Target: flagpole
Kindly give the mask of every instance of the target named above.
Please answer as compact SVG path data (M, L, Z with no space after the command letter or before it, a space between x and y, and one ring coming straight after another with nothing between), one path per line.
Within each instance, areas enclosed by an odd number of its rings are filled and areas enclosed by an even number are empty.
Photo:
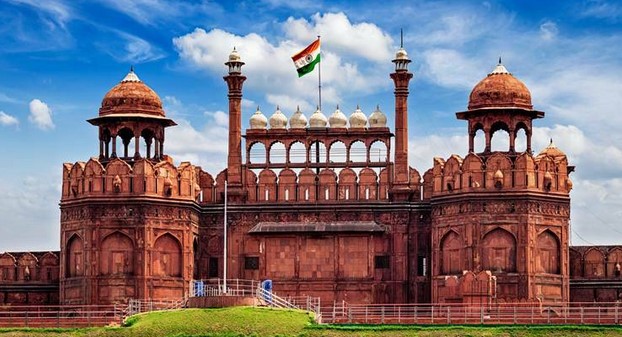
M224 188L224 224L223 222L224 228L224 238L223 265L223 294L227 295L227 197L228 199L227 192L227 182L225 179Z
M320 61L318 64L318 105L321 112L322 110L321 91L321 57L321 48L320 51ZM320 35L317 36L319 42L320 39Z

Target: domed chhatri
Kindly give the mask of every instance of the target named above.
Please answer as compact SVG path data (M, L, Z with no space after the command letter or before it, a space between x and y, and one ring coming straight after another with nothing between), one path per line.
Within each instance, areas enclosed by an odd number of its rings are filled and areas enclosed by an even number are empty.
M375 111L371 113L368 120L369 122L370 127L374 128L381 127L386 127L387 121L387 117L380 109L378 104Z
M161 100L157 94L151 88L141 81L132 68L122 81L111 89L104 97L99 112L99 116L115 114L144 114L163 117L165 116L162 106Z
M468 110L472 110L486 108L520 108L530 110L533 108L530 92L524 83L513 76L503 65L500 59L498 64L492 72L475 86L472 91L469 99Z
M554 158L565 157L566 155L565 153L558 148L557 148L552 139L550 139L550 142L548 146L541 151L538 155L538 157L544 156L548 156Z
M253 129L266 129L268 121L265 115L260 111L259 107L258 105L256 112L251 116L250 121L250 128Z
M297 109L291 117L289 121L290 127L290 128L295 129L303 129L307 127L307 119L305 115L303 114L298 105Z
M365 128L367 124L367 118L358 105L355 111L351 114L349 120L351 129L352 128Z
M310 127L315 128L322 128L327 126L328 122L328 120L318 107L317 107L315 112L311 115L309 122Z
M330 127L333 128L346 128L347 126L348 120L345 114L340 110L338 104L336 108L336 109L329 119Z
M273 129L286 129L288 120L286 116L282 113L279 107L277 105L277 108L273 115L271 116L269 120L270 128Z

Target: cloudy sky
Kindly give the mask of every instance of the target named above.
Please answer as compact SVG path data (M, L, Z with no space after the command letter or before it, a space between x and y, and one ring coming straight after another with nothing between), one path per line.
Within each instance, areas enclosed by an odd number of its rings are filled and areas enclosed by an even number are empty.
M414 74L409 101L410 162L422 173L432 166L432 157L467 153L466 124L455 119L455 112L465 110L470 89L495 67L499 55L508 69L531 89L535 109L546 111L546 118L535 121L534 150L541 151L552 137L577 168L573 174L572 209L572 240L575 245L622 243L622 87L622 4L618 1L387 1L383 2L302 0L225 1L125 0L0 0L0 212L0 251L23 250L55 250L59 248L59 203L62 162L85 161L98 154L97 129L84 121L95 116L105 93L123 78L133 64L139 77L161 96L168 116L180 125L168 130L165 151L177 161L189 160L215 175L224 168L227 130L227 104L224 62L234 45L246 63L243 70L247 77L244 93L244 126L257 106L269 117L278 104L288 117L298 105L309 116L317 103L317 78L311 74L299 80L289 57L321 35L323 59L322 63L323 109L329 115L338 103L347 116L359 105L369 115L378 103L392 122L393 99L390 62L399 46L399 30L404 29L404 46L412 59L411 70Z

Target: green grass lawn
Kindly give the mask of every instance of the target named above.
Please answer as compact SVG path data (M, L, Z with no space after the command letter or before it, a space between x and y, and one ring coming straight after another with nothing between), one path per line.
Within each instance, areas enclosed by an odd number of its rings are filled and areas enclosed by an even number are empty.
M459 336L479 336L532 337L543 336L565 337L570 336L603 337L622 336L622 327L558 326L494 326L490 327L468 326L409 326L387 325L383 326L369 325L317 325L313 323L310 315L304 312L261 308L240 307L219 309L192 309L151 313L135 316L128 319L126 326L113 328L112 327L83 329L0 329L0 337L50 336L85 337L115 337L138 336L143 337L170 336L181 337L185 336L236 337L248 336L315 337L326 336L331 337L401 337L420 336L424 337Z

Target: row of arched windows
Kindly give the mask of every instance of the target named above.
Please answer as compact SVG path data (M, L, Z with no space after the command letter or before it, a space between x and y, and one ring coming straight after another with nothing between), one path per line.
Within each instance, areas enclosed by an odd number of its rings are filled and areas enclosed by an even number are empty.
M622 278L622 247L617 247L605 252L597 248L592 248L583 253L573 249L570 250L570 276L573 277L596 278Z
M135 258L133 241L125 234L119 232L115 232L107 236L101 243L99 255L98 275L111 276L125 276L134 275L134 258ZM180 243L173 235L167 233L156 239L152 253L150 266L152 267L151 275L157 276L182 277L182 249ZM85 262L84 245L81 237L77 235L73 235L69 240L66 247L66 277L79 277L85 275Z
M481 244L481 270L489 270L494 273L505 272L516 272L516 239L511 233L501 228L497 228L487 233L482 239ZM450 274L460 274L463 270L467 269L464 263L465 259L464 241L462 237L453 230L444 235L440 243L440 266L441 274L445 275ZM536 272L541 273L560 274L560 245L556 235L547 230L538 235L536 247L535 268Z
M273 164L284 163L350 163L385 162L389 162L387 146L384 142L379 140L374 142L368 147L361 141L356 141L350 144L339 141L331 143L328 148L323 142L317 141L310 144L308 148L301 142L297 141L293 143L288 147L284 144L278 141L270 144L268 148L262 143L257 142L250 145L247 154L247 163L252 164L258 164L269 163Z

